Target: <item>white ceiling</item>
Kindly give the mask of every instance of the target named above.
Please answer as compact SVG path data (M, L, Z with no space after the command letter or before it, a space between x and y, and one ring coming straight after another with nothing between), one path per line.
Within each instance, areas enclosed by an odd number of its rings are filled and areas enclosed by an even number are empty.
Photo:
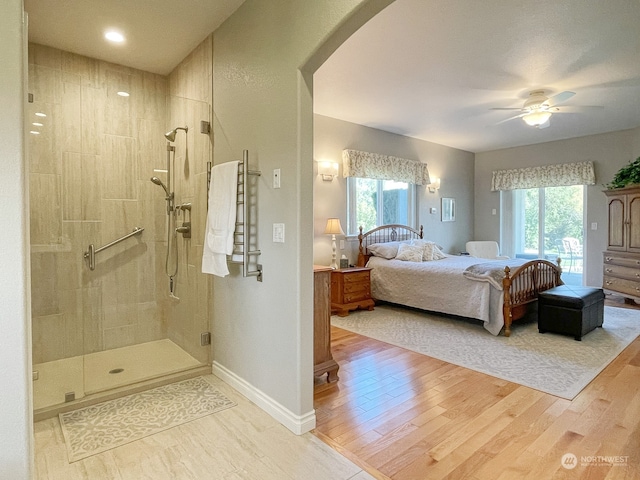
M314 75L314 109L316 113L473 152L479 152L638 127L640 122L640 2L636 0L527 0L397 0L356 32ZM517 119L499 125L495 124L520 112L492 111L492 107L521 107L530 91L543 88L549 95L569 90L577 93L565 105L600 105L606 108L585 113L554 114L547 129L536 129Z
M245 0L24 0L24 7L29 16L29 41L75 53L163 75L167 75L198 45L239 7ZM117 29L126 36L126 42L120 46L106 42L103 35L106 29Z
M316 73L314 80L314 109L316 113L473 152L477 152L626 129L640 126L640 2L636 0L537 0L397 0L353 35ZM168 74L184 57L242 4L243 0L23 0L29 16L29 41L160 74ZM530 90L543 89L550 95L569 89L577 93L566 105L601 105L606 108L585 113L554 114L550 128L537 130L518 119L495 126L499 121L519 112L491 111L491 107L521 107ZM127 38L125 45L115 46L103 41L103 31L109 27L121 29Z

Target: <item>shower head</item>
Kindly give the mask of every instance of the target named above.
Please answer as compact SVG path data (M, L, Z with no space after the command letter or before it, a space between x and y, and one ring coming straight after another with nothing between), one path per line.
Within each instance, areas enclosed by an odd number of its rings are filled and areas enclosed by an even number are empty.
M175 141L176 134L178 130L183 130L186 132L188 131L188 127L177 127L172 130L166 133L165 132L165 137L168 141L173 142Z
M168 198L170 195L170 194L167 188L164 184L158 177L154 176L150 178L151 182L162 187L165 191Z

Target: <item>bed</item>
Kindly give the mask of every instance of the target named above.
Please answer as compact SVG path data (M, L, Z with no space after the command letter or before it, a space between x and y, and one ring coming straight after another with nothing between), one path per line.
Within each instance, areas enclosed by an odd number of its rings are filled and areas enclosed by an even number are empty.
M371 294L375 300L397 304L434 312L481 320L488 331L496 336L504 329L504 336L510 336L512 322L524 317L537 306L537 293L562 284L560 266L543 259L530 260L516 259L495 261L460 255L437 254L438 259L430 261L401 261L399 251L404 254L412 249L400 244L423 245L434 244L423 239L423 227L418 230L402 225L395 224L381 226L364 233L360 227L358 265L371 267Z

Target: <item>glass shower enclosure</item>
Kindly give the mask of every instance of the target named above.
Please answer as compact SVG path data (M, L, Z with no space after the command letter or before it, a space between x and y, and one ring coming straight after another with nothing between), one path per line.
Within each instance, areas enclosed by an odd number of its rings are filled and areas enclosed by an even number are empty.
M166 131L171 122L194 122L196 118L208 119L209 103L181 97L181 91L170 91L169 78L33 44L29 45L29 89L34 101L28 105L32 316L34 403L36 418L54 415L61 407L69 410L108 395L211 371L210 347L205 340L208 333L208 280L199 278L194 263L198 249L197 240L178 237L179 270L174 297L169 297L165 272L168 220L164 193L148 179L153 175L166 183ZM195 166L193 159L210 159L210 142L194 138L196 131L175 139L176 160L185 168L176 169L175 198L181 203L207 205L195 194L204 188L194 186L207 165ZM195 207L193 215L205 215Z

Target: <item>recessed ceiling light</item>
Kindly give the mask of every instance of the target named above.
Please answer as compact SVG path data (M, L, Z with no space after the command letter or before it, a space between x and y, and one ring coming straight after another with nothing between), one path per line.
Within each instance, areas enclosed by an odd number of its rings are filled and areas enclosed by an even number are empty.
M116 43L123 43L125 39L123 35L119 32L111 30L112 31L107 31L105 34L105 38L110 41Z
M128 97L131 95L127 92L123 91L119 91L118 90L117 95L124 97Z
M39 117L46 117L46 114L41 112L36 112L35 115Z

